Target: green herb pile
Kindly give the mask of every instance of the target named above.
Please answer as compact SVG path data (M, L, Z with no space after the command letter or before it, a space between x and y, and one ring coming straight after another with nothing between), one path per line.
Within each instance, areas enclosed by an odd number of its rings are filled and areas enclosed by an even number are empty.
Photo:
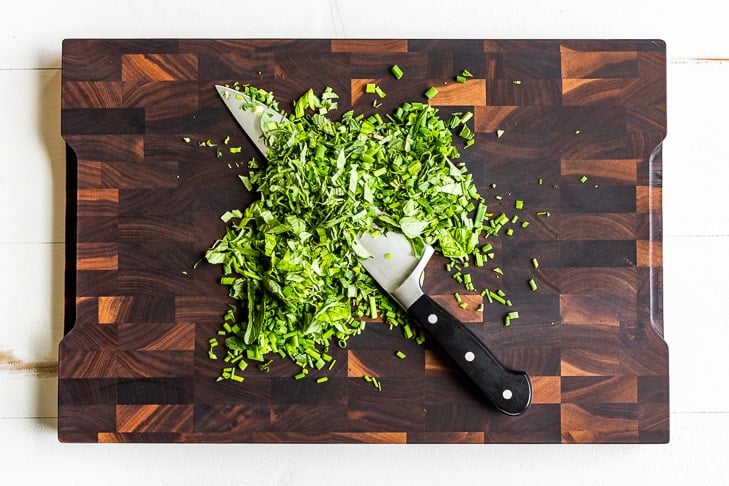
M337 107L337 95L329 87L317 95L310 89L294 104L294 113L277 123L268 123L265 129L269 151L265 164L250 160L248 175L240 177L245 187L259 197L248 207L227 212L222 218L227 224L225 235L206 252L207 262L222 265L224 275L220 280L234 300L218 336L224 340L225 365L220 379L243 380L235 371L245 369L248 361L258 362L259 368L268 368L272 352L292 360L302 368L296 378L304 378L310 369L331 368L335 363L328 351L332 343L345 348L349 339L365 330L365 320L381 318L392 326L401 326L406 337L422 340L422 335L410 326L407 316L381 291L359 262L367 253L356 241L357 234L391 230L403 232L418 253L428 243L457 266L473 259L482 265L492 247L482 241L505 223L504 217L489 214L464 164L457 168L452 162L460 157L451 132L472 133L463 129L472 114L457 114L445 121L438 116L438 110L426 103L405 103L385 117L377 113L367 116L348 111L337 120L330 116ZM273 94L250 86L235 86L253 98L277 109ZM210 339L210 358L217 358L218 338Z

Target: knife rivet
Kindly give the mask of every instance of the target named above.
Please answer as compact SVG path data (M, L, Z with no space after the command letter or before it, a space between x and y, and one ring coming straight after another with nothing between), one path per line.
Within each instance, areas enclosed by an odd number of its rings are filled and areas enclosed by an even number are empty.
M464 358L469 362L473 361L475 359L475 355L473 352L469 351L465 353Z
M427 317L427 319L428 323L432 324L436 324L438 321L438 316L435 314L429 314Z
M507 400L509 400L512 398L513 394L511 390L507 389L504 389L502 393L502 397Z

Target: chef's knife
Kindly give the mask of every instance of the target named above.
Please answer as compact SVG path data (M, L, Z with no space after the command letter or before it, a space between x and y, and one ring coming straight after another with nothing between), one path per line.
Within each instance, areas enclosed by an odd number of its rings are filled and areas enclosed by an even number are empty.
M389 232L378 236L362 235L357 240L372 256L360 261L370 275L406 310L409 315L450 357L473 382L490 402L501 412L508 415L519 415L526 411L531 402L532 393L531 382L527 373L506 368L479 338L462 323L423 292L420 283L420 277L434 251L431 246L425 246L422 255L416 256L410 243L403 235L395 232ZM264 157L268 151L265 141L265 127L268 122L279 122L285 118L279 113L261 103L234 89L217 85L218 93L233 116Z

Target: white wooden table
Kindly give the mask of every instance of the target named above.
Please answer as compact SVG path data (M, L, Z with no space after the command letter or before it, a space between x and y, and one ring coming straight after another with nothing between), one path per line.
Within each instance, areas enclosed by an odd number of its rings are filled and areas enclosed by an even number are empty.
M601 8L583 0L550 3L533 0L488 2L475 0L403 2L374 0L364 2L271 0L261 3L227 1L208 6L183 0L153 2L132 0L110 4L84 0L67 2L7 1L0 17L0 248L4 265L0 278L0 484L39 484L44 479L56 484L202 484L339 484L457 484L494 482L553 484L605 484L671 481L695 484L728 484L729 397L722 376L729 370L725 348L729 337L728 260L723 253L729 246L729 220L724 207L729 184L729 152L726 131L729 108L729 6L725 1L663 2L614 1ZM662 38L668 45L668 136L663 149L664 321L670 352L671 441L668 445L562 446L519 446L145 445L61 445L56 440L57 346L63 332L65 183L65 149L60 134L61 39L70 37L375 37Z

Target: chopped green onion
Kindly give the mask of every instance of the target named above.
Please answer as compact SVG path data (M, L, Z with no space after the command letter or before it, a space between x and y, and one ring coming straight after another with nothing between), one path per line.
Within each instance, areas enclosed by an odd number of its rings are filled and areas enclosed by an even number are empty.
M406 358L406 354L401 351L398 350L396 353L396 356L400 359L404 359Z
M501 296L497 293L495 293L491 291L490 291L486 294L488 295L490 304L492 300L497 302L503 305L507 305L507 301Z
M532 291L536 291L538 287L534 279L532 278L533 279L529 279L528 283L530 288Z
M531 261L532 266L536 269L539 268L539 263L537 259L538 258L532 258Z
M389 68L391 72L396 79L401 79L404 73L400 67L396 64Z
M412 329L409 324L405 324L403 327L403 334L406 339L411 339L414 335Z
M496 133L497 138L501 138L504 134L505 132L506 131L502 129L498 129L497 128Z
M507 313L504 317L504 325L508 327L510 325L511 321L511 320L519 318L519 313L515 311L514 311Z
M376 379L378 378L374 377L368 375L364 375L363 378L366 382L370 383L379 391L381 391L381 383Z
M432 99L438 92L438 91L435 87L431 86L428 90L425 91L424 96L429 99Z
M368 94L374 94L376 91L377 85L374 83L367 83L365 87L365 92Z
M316 379L316 383L319 384L324 383L328 381L328 377L324 376L323 376Z
M588 180L587 176L584 175L580 177L579 182L583 184Z
M518 200L518 198L515 202L515 209L522 210L524 206L523 200Z

